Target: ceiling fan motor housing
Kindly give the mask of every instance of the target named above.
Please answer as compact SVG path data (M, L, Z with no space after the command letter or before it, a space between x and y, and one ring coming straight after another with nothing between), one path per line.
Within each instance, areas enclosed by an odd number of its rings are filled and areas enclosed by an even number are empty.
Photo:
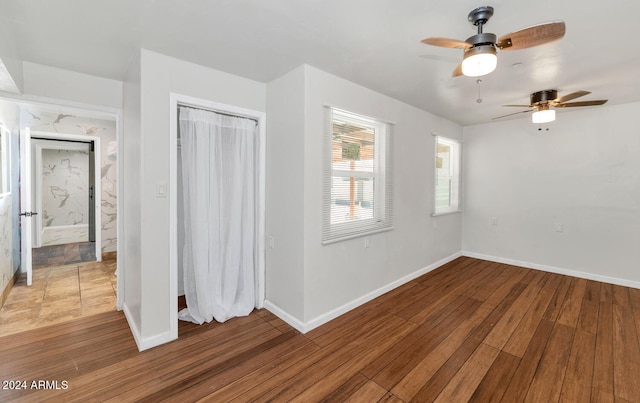
M480 25L484 24L493 16L494 12L493 7L489 6L483 6L475 9L471 11L468 15L468 20L474 25Z
M465 40L465 42L473 46L491 45L493 46L496 42L497 38L495 34L491 33L480 33L470 37Z
M552 89L550 90L545 90L533 93L530 96L530 105L532 106L536 105L545 104L556 99L557 99L557 90Z

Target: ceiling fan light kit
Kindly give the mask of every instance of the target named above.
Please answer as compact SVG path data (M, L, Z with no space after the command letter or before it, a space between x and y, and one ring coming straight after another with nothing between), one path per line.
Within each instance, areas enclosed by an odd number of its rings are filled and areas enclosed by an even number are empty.
M465 51L464 58L462 65L462 72L465 76L476 77L482 76L490 73L495 70L497 63L497 56L495 47L491 45L483 45L485 46L472 47Z
M556 114L555 110L549 109L545 109L547 110L542 110L534 112L532 115L532 122L538 124L547 123L551 122L555 120L555 114Z

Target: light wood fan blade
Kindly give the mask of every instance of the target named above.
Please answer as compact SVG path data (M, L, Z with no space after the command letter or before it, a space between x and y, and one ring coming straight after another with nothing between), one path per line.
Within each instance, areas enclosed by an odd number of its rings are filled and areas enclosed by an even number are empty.
M557 98L554 102L555 103L561 103L587 95L591 93L590 91L586 91L580 90L582 91L577 91Z
M529 113L534 111L536 109L529 109L531 110L522 111L509 114L497 117L492 118L492 120L494 120L504 118L506 117L515 115L525 113Z
M462 64L459 64L454 70L452 73L452 77L455 77L463 75L462 70Z
M557 107L562 108L567 107L577 107L590 106L594 106L601 105L607 102L609 100L595 100L591 101L574 102L568 103L561 103L554 106Z
M497 42L496 46L502 50L517 50L546 44L560 39L564 36L566 28L563 21L546 23L526 28L500 37Z
M501 105L504 107L531 107L531 105L515 105L509 104L511 105Z
M466 49L472 46L469 43L459 40L440 37L431 37L420 41L425 44L442 47L449 48L455 48Z

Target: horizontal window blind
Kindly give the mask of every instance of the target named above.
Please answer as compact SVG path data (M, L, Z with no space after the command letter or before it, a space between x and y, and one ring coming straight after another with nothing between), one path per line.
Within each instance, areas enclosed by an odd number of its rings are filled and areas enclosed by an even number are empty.
M325 107L324 116L324 170L322 243L326 244L391 229L393 224L393 195L391 149L392 125L369 118L330 107Z

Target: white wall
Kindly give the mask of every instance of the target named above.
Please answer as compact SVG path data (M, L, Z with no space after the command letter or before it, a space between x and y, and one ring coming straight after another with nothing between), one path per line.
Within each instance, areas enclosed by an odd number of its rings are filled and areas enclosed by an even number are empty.
M24 94L44 98L69 101L77 103L96 105L117 109L122 109L122 94L123 82L99 77L29 62L23 62Z
M265 230L267 237L272 239L273 248L266 242L266 300L297 320L304 321L304 187L305 155L304 151L305 135L305 125L304 102L306 67L302 66L267 84L267 134L266 157L266 223Z
M465 207L463 225L463 250L467 253L510 260L525 265L616 283L640 287L640 275L636 265L640 259L640 178L640 137L635 119L640 103L558 112L556 121L549 125L549 131L538 131L528 118L464 127L464 142ZM489 225L492 217L497 217L497 226Z
M18 47L18 43L15 39L11 24L0 24L0 90L18 94L22 92L23 88L23 78L22 59Z
M141 159L142 149L141 139L142 135L141 114L141 70L140 57L138 53L128 67L124 80L123 91L123 117L124 135L120 137L122 143L119 148L122 152L123 166L123 174L121 178L123 192L120 196L122 200L121 221L124 227L120 237L122 256L118 259L123 262L124 270L120 271L121 275L118 279L119 291L124 289L123 308L134 336L139 344L142 322L141 309L142 287L141 234ZM124 281L124 287L121 287L120 281Z
M140 122L133 122L133 133L128 132L129 123L125 123L126 138L133 136L133 150L127 152L131 157L130 163L138 160L140 177L132 180L131 185L137 182L138 188L127 186L125 191L137 193L129 196L132 210L125 206L128 221L131 214L139 214L139 223L126 228L127 245L138 250L134 252L139 254L140 284L130 290L140 302L139 348L147 348L171 340L171 312L172 306L170 284L170 260L169 241L171 232L176 230L169 226L169 197L156 197L156 186L169 184L170 135L170 111L170 92L259 111L266 111L266 85L261 83L193 64L145 50L141 50L139 69L139 96L136 92L137 78L137 65L133 66L125 85L125 122L129 119L136 120L136 113ZM131 172L125 164L127 175ZM128 97L128 85L132 91ZM140 133L138 141L136 133Z
M298 327L308 330L418 274L433 268L435 264L458 253L461 248L461 214L432 217L434 164L434 142L433 131L458 139L463 135L459 125L309 66L304 66L269 84L268 125L268 141L277 141L277 145L288 145L286 154L272 144L267 148L268 171L267 216L277 215L268 219L267 236L274 236L275 248L268 251L267 299L281 298L279 290L270 283L286 284L293 275L298 284L303 269L303 306L289 311L286 306L275 306L297 320ZM323 105L329 105L395 123L392 141L394 172L394 230L368 236L370 247L364 248L364 237L323 246L321 242L322 209ZM304 128L300 127L298 108L300 96L304 96ZM281 106L284 99L292 103L289 108ZM289 303L298 296L289 291ZM287 208L277 209L283 202ZM303 224L299 222L302 210ZM304 77L304 89L300 84ZM287 174L288 169L297 171ZM300 266L300 253L303 260Z

